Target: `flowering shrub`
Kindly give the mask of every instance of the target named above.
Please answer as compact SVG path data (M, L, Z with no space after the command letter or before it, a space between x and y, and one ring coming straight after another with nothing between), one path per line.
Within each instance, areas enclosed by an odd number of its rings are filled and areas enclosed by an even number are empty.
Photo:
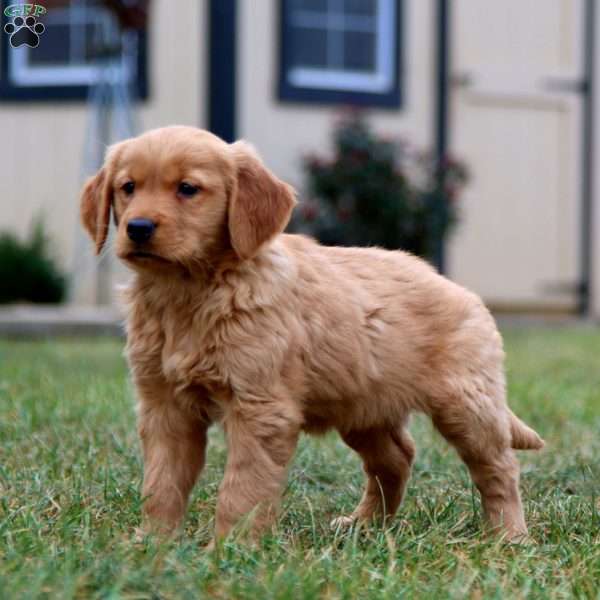
M313 154L304 159L304 168L307 175L309 199L302 204L294 223L294 229L309 232L326 245L375 245L390 249L401 248L425 257L431 257L439 241L456 219L456 203L459 192L467 180L467 173L463 164L449 159L438 165L430 155L409 152L406 147L375 134L360 114L353 114L342 119L334 132L334 155L330 159Z

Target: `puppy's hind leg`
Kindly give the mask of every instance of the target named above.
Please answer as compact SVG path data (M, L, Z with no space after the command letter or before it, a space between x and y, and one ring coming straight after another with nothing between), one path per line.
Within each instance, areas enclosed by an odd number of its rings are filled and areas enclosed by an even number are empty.
M402 501L415 453L414 441L404 427L392 430L375 428L366 430L354 431L342 435L343 440L361 456L367 479L365 490L361 501L350 516L334 519L333 526L350 524L356 520L367 521L377 516L385 518L394 515Z
M432 418L435 426L456 449L468 468L472 479L481 494L484 516L491 529L506 535L507 539L517 541L528 534L519 489L519 464L512 448L511 425L509 409L504 402L497 402L492 398L482 393L475 399L466 394L459 398L455 397L437 405L432 412Z

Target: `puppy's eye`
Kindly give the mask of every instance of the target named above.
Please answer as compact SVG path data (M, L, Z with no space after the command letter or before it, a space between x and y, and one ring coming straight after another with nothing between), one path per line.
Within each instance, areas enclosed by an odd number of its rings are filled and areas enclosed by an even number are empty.
M198 187L193 185L186 182L182 182L178 185L178 189L177 191L178 195L182 196L186 198L191 198L199 191Z
M133 194L135 189L135 184L133 181L129 181L124 184L123 184L121 188L125 193L128 196Z

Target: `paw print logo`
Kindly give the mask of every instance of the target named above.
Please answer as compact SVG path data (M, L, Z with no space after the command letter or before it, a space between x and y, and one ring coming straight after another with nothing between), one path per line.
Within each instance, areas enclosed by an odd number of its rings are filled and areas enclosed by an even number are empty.
M9 42L14 49L25 44L33 49L39 45L39 36L45 31L45 27L42 23L37 21L35 17L28 15L25 19L20 16L16 16L12 23L7 23L4 27L4 31L10 35Z

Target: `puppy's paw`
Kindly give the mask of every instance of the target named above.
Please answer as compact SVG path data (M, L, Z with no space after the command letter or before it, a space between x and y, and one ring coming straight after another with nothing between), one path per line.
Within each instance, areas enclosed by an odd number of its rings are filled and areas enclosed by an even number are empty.
M135 528L133 533L132 540L134 544L142 544L147 540L149 536L149 532L141 527Z
M503 538L503 542L507 545L512 547L517 546L528 547L536 545L536 541L526 533L516 533L507 535Z
M356 516L349 515L351 516L342 516L334 518L330 523L330 527L335 530L342 529L347 529L353 525L357 520Z
M158 543L162 543L176 538L182 534L182 531L178 528L172 528L160 523L147 521L139 527L135 528L133 536L134 543L142 543L151 540Z

